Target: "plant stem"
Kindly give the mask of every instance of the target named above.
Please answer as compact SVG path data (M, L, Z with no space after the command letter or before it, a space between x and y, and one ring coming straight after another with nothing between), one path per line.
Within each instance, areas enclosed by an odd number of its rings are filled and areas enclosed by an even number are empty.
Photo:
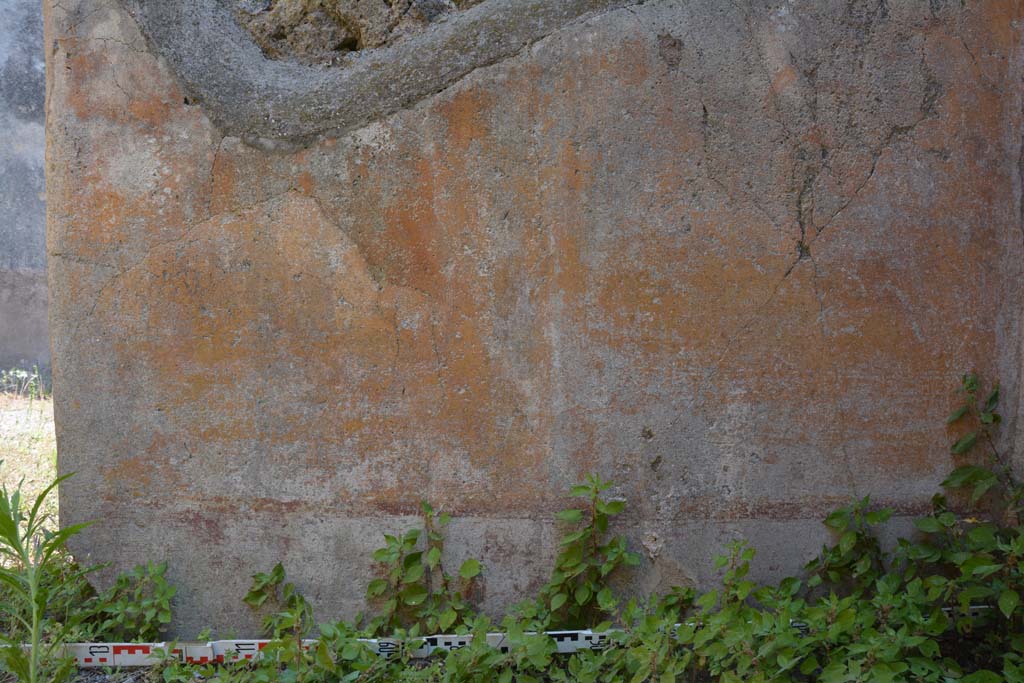
M38 669L39 649L41 637L42 616L39 602L39 575L38 568L31 563L30 549L24 548L25 565L28 576L29 588L32 604L32 624L29 661L29 683L36 683L38 679ZM30 543L31 539L25 539Z

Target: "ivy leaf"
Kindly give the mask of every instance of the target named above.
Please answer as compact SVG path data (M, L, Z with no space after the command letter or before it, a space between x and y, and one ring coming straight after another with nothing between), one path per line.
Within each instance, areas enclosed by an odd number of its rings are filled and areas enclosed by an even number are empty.
M465 561L460 568L460 576L464 579L468 580L477 576L481 570L481 565L476 559L470 558Z
M433 569L437 567L440 561L441 553L440 549L436 546L433 546L426 554L424 561L429 568Z
M564 605L568 598L565 593L559 593L552 597L550 604L550 608L552 612L556 611L563 605Z
M966 434L950 447L953 454L963 454L972 448L975 444L978 436L976 431L971 431Z
M1019 604L1020 598L1017 592L1012 590L1006 590L999 596L998 605L1000 609L1007 618L1010 618L1014 610L1017 606Z
M576 601L581 606L586 604L589 600L592 594L591 588L588 585L584 584L576 588L574 596Z
M943 527L935 517L924 517L914 521L914 524L917 529L926 533L937 533L942 531Z

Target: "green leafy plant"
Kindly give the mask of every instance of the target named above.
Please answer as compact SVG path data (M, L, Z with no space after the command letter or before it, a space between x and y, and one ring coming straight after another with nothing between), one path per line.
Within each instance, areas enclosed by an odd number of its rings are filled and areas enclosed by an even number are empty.
M484 568L478 560L469 557L461 564L457 577L449 575L443 566L444 528L451 522L447 512L437 513L425 500L421 504L423 527L411 529L402 535L385 535L385 546L375 551L372 558L379 564L383 576L370 582L366 591L367 598L379 607L379 613L369 620L367 628L370 633L389 632L398 628L415 628L422 632L446 631L463 626L471 613L469 598Z
M1022 488L1006 458L998 451L998 387L982 392L977 376L965 375L961 382L959 404L947 423L955 432L950 450L959 465L944 483L951 495L935 495L931 513L915 520L916 536L884 544L879 535L894 513L864 497L829 514L824 523L834 537L802 575L763 585L751 578L755 550L737 539L716 562L720 585L702 593L687 587L672 588L665 594L623 602L614 589L616 572L639 561L622 537L610 534L611 521L626 504L607 495L613 484L592 475L570 492L584 503L558 514L565 527L550 579L537 596L497 624L471 610L470 592L482 569L476 560L466 560L456 578L446 574L441 563L447 517L423 503L424 526L392 537L373 555L384 575L370 583L367 594L381 610L369 618L366 630L345 621L320 625L317 646L307 648L301 639L312 630L312 609L286 579L282 565L256 576L245 602L266 613L265 626L272 639L261 662L239 663L236 668L193 667L171 662L163 671L164 681L190 681L197 674L222 682L381 683L395 681L443 683L562 683L712 681L719 683L995 683L1024 681L1024 531L1018 519ZM588 627L604 632L604 645L559 656L554 640L539 630ZM425 636L451 628L473 638L463 647L419 660L411 656ZM391 657L380 657L358 639L371 632L396 639ZM484 636L493 629L506 633L501 650L491 647Z
M597 624L616 612L617 602L607 582L612 573L622 565L638 565L640 560L638 554L628 551L625 537L608 535L609 522L612 517L621 513L626 505L623 500L605 498L602 494L611 488L612 484L591 473L581 484L572 487L570 495L584 499L584 507L567 509L558 513L557 519L570 527L571 531L561 538L554 569L548 583L542 588L534 609L530 606L524 606L527 616L537 616L542 625L563 628L584 628Z
M31 683L60 679L66 672L68 665L59 654L74 620L61 624L50 619L48 608L59 594L78 584L83 574L79 573L66 577L70 583L54 585L50 579L67 540L85 528L88 524L75 524L53 532L47 526L48 519L40 512L46 497L71 474L55 480L38 495L28 508L21 496L20 486L11 491L4 485L0 491L0 581L4 588L6 597L0 604L0 608L16 626L12 631L0 635L0 655L6 668L24 681Z
M866 497L852 504L838 509L829 514L823 523L840 538L835 545L824 547L820 555L805 566L805 571L811 574L807 585L815 587L825 580L832 584L848 583L848 587L865 588L875 581L879 572L884 568L887 558L873 530L891 518L893 512L890 508L870 509L870 497Z
M138 565L129 572L119 575L112 586L95 599L96 611L94 618L96 622L94 636L99 635L110 640L123 641L151 642L159 640L160 636L172 619L172 601L177 589L166 580L167 563L150 563Z
M265 612L263 627L265 633L275 639L289 637L300 640L308 635L314 627L312 607L292 582L285 582L286 575L282 564L278 563L269 573L258 573L253 576L253 584L243 600L252 609Z
M967 428L951 446L950 451L954 456L969 457L982 451L981 462L970 462L957 467L942 484L947 489L970 489L970 503L975 504L992 489L997 488L1000 494L991 500L1007 518L1007 523L1018 524L1024 489L1016 478L1009 462L996 446L995 431L1001 423L1002 417L997 411L1000 392L998 383L981 398L979 392L979 379L975 373L964 374L961 383L961 404L947 417L946 426Z
M46 379L36 364L31 370L20 368L12 368L5 370L0 370L0 393L8 393L32 399L41 399L49 393Z

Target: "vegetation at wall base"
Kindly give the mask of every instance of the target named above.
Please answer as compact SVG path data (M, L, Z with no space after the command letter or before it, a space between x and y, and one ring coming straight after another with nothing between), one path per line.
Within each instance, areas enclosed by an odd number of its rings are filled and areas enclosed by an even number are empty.
M167 661L151 675L167 683L193 681L311 683L409 681L448 683L612 682L878 682L992 683L1024 681L1023 536L1020 519L1024 488L997 447L999 387L981 393L978 377L966 374L961 383L962 400L947 423L963 430L950 450L960 464L943 484L950 496L935 495L932 513L915 521L918 537L900 539L889 551L878 539L893 513L864 498L831 513L824 522L836 537L800 576L761 586L748 578L755 551L737 540L717 562L723 576L719 588L701 593L690 587L676 587L666 594L622 601L609 581L640 561L611 525L626 503L608 496L612 484L592 475L570 492L584 502L557 515L564 531L550 579L535 598L524 602L498 623L473 612L474 585L486 578L487 568L470 558L451 576L443 567L446 515L423 503L423 527L385 537L385 545L374 554L381 575L366 588L374 612L353 621L314 625L312 606L288 580L282 564L256 576L244 602L261 614L269 643L261 660L218 666ZM169 623L173 590L163 578L163 564L135 569L102 595L93 594L83 578L94 568L79 568L62 545L78 528L51 532L34 512L23 510L18 491L4 491L0 507L0 577L5 666L26 681L58 680L71 674L69 663L53 656L63 641L89 639L145 639ZM617 627L605 649L560 656L544 630ZM476 636L464 647L421 660L410 657L422 637L448 630ZM385 635L404 641L394 657L380 657L358 638ZM508 633L507 653L489 647L483 634L496 631ZM317 646L307 649L302 639L318 630ZM50 487L30 508L38 511ZM15 645L23 641L34 645L27 653Z

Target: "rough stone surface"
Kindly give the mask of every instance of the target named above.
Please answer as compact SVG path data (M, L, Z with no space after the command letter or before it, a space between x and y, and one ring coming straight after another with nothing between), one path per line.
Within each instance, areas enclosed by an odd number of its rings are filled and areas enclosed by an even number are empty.
M465 0L460 5L450 0L251 0L235 0L235 15L240 24L250 33L265 55L272 59L292 59L309 65L336 65L347 53L384 46L419 32L430 23L447 18L451 13L477 3Z
M794 571L826 540L819 520L831 507L864 494L907 515L923 510L952 463L943 424L958 374L972 367L1003 382L1008 452L1016 447L1021 341L1022 11L1020 2L741 2L652 0L645 3L486 1L410 38L330 69L267 59L238 25L213 52L201 21L217 19L212 0L119 5L115 0L48 0L49 234L57 426L62 470L79 472L61 491L64 522L97 519L74 548L121 569L144 559L168 559L180 591L178 633L255 627L241 602L250 574L281 560L325 618L357 612L381 532L405 527L423 496L453 512L448 562L475 554L485 561L484 606L495 611L539 585L555 550L553 518L569 485L591 470L615 479L630 508L620 527L647 558L631 583L637 590L712 578L714 553L739 535L759 546L759 577ZM506 46L494 52L436 56L429 88L411 80L407 51L457 33L465 45ZM531 15L529 32L486 21L518 7ZM370 74L394 87L384 94L358 90Z
M36 0L10 0L0 13L0 130L3 140L0 146L0 368L49 364L49 347L47 320L44 180L44 59L42 45L42 13Z
M296 143L309 142L319 134L348 132L446 88L471 71L519 52L559 27L597 12L629 4L628 0L490 0L458 13L452 20L435 22L413 37L379 49L359 51L342 69L312 68L295 60L269 60L249 33L241 27L229 4L218 0L155 2L124 0L143 27L149 44L172 64L192 102L200 102L221 133L232 135L269 150L297 149Z

